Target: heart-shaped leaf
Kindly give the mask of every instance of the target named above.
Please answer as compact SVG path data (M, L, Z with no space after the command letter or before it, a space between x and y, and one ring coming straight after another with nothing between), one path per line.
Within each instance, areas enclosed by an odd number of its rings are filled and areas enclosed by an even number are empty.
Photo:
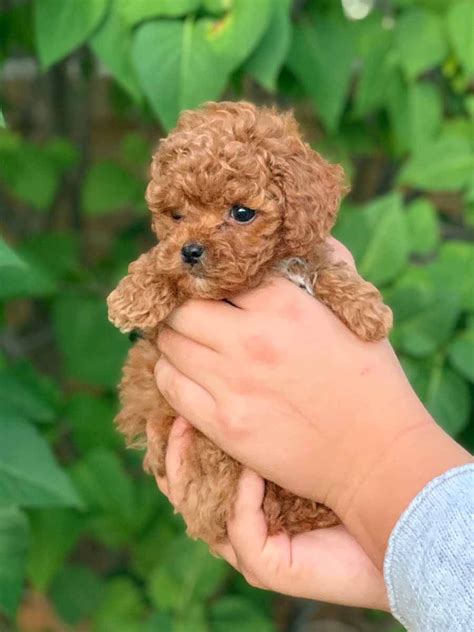
M271 0L260 0L256 2L252 0L233 0L228 12L220 19L207 21L206 38L211 48L224 68L229 73L239 66L255 48L263 35L276 8L272 6ZM274 54L279 55L275 47L276 42L273 42ZM279 3L284 5L284 1Z
M132 62L132 35L130 26L126 23L116 4L112 4L106 19L90 41L90 45L98 57L112 73L120 85L136 100L140 100L141 92ZM138 3L129 3L133 7Z
M47 68L58 61L71 52L88 38L99 23L104 14L108 4L107 0L86 0L74 1L54 0L35 0L34 6L35 12L35 30L40 61L43 69Z
M275 92L277 77L288 51L291 37L291 25L289 11L291 4L290 0L282 0L273 6L269 23L265 32L258 45L245 64L244 70L254 77L260 84L271 92Z
M292 41L287 62L288 66L301 82L314 103L316 110L329 130L335 130L339 122L348 93L352 71L352 67L354 56L354 44L346 23L340 20L321 16L316 24L304 23L299 24L294 28Z
M140 26L135 33L133 45L133 60L141 86L153 109L167 129L173 128L181 109L198 107L203 101L217 99L227 83L228 71L212 50L207 39L207 21L188 18L184 21L168 20L147 22Z
M133 26L150 18L161 17L177 17L185 15L198 9L201 0L115 0L117 5L118 12L123 18L128 25Z

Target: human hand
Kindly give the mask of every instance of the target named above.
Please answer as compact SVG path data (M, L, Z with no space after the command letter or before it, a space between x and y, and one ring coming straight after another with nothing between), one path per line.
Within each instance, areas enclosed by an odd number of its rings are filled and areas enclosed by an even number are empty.
M227 524L228 542L215 547L215 552L228 561L253 586L294 596L352 606L388 610L388 602L383 577L356 541L343 526L317 530L290 537L284 534L269 536L262 508L264 481L250 469L245 469L241 477L233 517ZM171 431L166 456L166 478L157 479L158 485L178 511L183 493L180 478L180 465L186 457L186 448L192 437L192 427L179 417L175 422ZM153 426L147 432L153 433Z
M229 454L262 476L301 496L319 501L332 508L380 568L388 537L402 511L428 481L449 468L463 463L467 454L436 426L411 388L388 341L369 343L358 339L322 304L285 279L275 279L272 283L234 298L233 305L216 301L190 301L172 313L159 337L158 345L163 355L155 368L159 389L178 412ZM348 251L342 250L342 258L349 259Z

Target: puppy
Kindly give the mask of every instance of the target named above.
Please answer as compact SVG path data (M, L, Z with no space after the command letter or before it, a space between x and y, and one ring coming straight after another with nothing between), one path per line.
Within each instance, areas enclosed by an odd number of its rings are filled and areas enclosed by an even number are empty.
M109 319L123 332L139 331L142 337L129 352L120 386L121 410L116 420L129 445L146 447L145 469L163 477L168 434L176 414L156 388L153 369L159 356L155 342L160 325L174 308L190 298L227 299L244 290L258 286L271 275L284 274L321 300L358 336L371 342L385 337L391 325L391 312L382 302L379 292L346 264L331 261L326 241L335 220L344 187L342 168L329 164L303 141L293 115L243 102L211 102L196 110L182 113L175 129L161 143L152 160L151 180L145 193L158 243L129 266L129 273L108 297ZM226 538L226 522L232 511L241 466L196 430L183 469L185 492L179 511L183 514L190 536L202 539L212 545ZM338 523L337 517L326 506L295 496L268 481L263 505L270 534L283 530L291 534ZM154 441L146 445L146 426L155 426Z

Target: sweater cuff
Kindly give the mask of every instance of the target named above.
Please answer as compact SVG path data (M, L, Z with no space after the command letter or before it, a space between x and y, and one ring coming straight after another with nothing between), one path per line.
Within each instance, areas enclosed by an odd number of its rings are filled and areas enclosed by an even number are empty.
M472 622L472 579L473 557L471 551L473 531L472 520L474 509L474 464L468 464L448 471L430 482L414 499L400 517L390 537L384 563L384 574L392 614L411 632L420 631L439 632L469 630Z

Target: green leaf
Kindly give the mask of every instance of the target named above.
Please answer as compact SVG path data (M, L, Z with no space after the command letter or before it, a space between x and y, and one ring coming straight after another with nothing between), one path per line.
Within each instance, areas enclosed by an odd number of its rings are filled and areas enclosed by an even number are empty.
M405 79L400 71L394 71L386 86L385 108L386 108L389 120L389 131L396 154L401 154L407 151L410 141L410 122L411 118L409 110L408 95L408 87Z
M287 63L289 67L302 84L314 103L316 110L328 129L333 131L337 128L349 91L354 53L354 45L347 27L347 21L322 16L316 24L302 23L295 26Z
M406 163L399 177L400 183L413 186L421 189L455 191L468 186L474 167L474 154L467 138L449 137L424 144Z
M360 261L364 253L366 248L369 229L368 221L363 208L355 207L350 207L347 202L343 202L333 233L335 237L346 245L353 255L356 261Z
M97 26L104 15L107 5L107 0L81 0L81 2L58 0L35 0L34 6L35 26L37 45L41 65L44 70L70 53L87 39Z
M200 0L132 0L116 0L118 6L118 10L128 25L133 26L143 21L156 17L177 17L185 15L194 11L199 8Z
M412 385L435 419L451 436L456 437L468 423L470 408L470 399L468 386L465 381L445 364L443 357L436 357L432 360L426 361L417 361L407 358L402 358L403 367Z
M239 630L239 632L272 632L277 630L271 620L266 617L265 614L258 610L252 602L240 596L228 595L221 598L211 605L210 612L211 628L212 632L227 632L230 630Z
M224 561L211 556L206 545L201 542L195 542L184 536L179 536L169 547L165 557L149 578L149 593L153 602L159 609L170 610L177 612L185 612L191 603L199 603L214 594L222 583L228 573L228 569Z
M34 427L20 419L3 417L0 421L0 506L14 503L25 507L60 506L80 506L81 502L67 475L57 464L47 443Z
M8 300L16 298L49 296L55 293L57 289L56 283L42 270L28 266L24 268L14 267L6 267L2 269L2 281L0 285L0 300Z
M5 128L6 126L6 124L4 116L2 111L0 108L0 128Z
M418 7L402 12L397 22L395 33L395 37L401 64L407 76L411 80L423 72L439 64L447 54L448 50L443 30L441 18L436 14Z
M117 448L122 444L122 440L114 426L113 421L115 414L115 406L108 398L94 396L90 394L77 392L72 394L66 407L65 414L71 425L74 442L81 452L85 453L94 448L100 447Z
M427 266L425 269L415 268L409 268L394 287L386 295L387 300L394 312L395 327L391 335L392 341L397 349L418 357L422 357L432 354L444 343L449 339L455 327L461 311L461 294L455 287L438 283L430 276L430 271Z
M364 252L358 261L358 268L362 276L376 284L383 284L393 279L407 263L408 257L408 238L400 198L397 194L392 194L376 200L367 206L363 212L366 219L369 231Z
M78 565L64 568L58 575L51 588L51 598L55 608L62 620L71 625L75 625L84 619L89 618L101 603L103 590L103 583L101 579L87 567Z
M181 583L180 579L173 577L166 568L158 566L152 575L150 586L151 596L155 605L161 610L168 611L179 610L183 597L181 593Z
M428 270L434 282L438 287L449 288L457 292L461 295L461 308L474 313L474 244L468 242L454 241L448 241L443 244L440 251L438 260L431 265Z
M64 170L75 166L79 160L79 153L77 148L69 141L63 138L53 138L44 146L43 150L47 156L51 159L52 163L60 170Z
M17 254L10 248L4 240L0 236L0 267L16 267L25 269L27 266L23 260L19 258ZM3 275L3 268L2 273Z
M390 33L382 32L379 37L369 49L366 54L363 63L357 87L354 107L356 116L364 116L377 108L385 102L387 93L387 85L391 79L394 72L393 47Z
M221 15L227 11L231 7L233 0L201 0L201 5L204 10L209 13L213 15Z
M156 513L159 517L159 520L155 520L149 529L132 543L131 552L133 571L140 577L145 579L149 577L154 570L158 568L166 554L169 546L182 529L182 523L175 518L170 504L165 497L156 493L156 485L153 490L156 507ZM141 485L136 489L143 489Z
M56 420L61 396L55 384L45 376L38 374L31 365L20 363L15 366L9 366L0 371L0 415L5 416L24 419L39 423L50 423Z
M467 75L474 75L474 38L473 34L474 26L474 5L471 0L463 0L452 5L447 14L447 23L448 33L456 54L464 68Z
M87 214L96 215L110 213L134 204L144 193L144 185L131 174L112 161L106 161L94 164L87 173L82 193L82 203Z
M167 129L173 127L181 110L196 107L205 101L217 99L226 85L228 72L212 50L206 37L207 29L207 21L188 18L184 21L164 20L145 23L138 28L135 34L133 45L133 60L141 86L149 101L152 108Z
M46 274L36 270L30 266L13 251L0 237L0 263L2 283L0 285L0 300L5 300L18 297L27 296L38 296L50 294L55 291L55 284Z
M76 511L64 508L50 508L32 511L30 515L30 522L32 535L28 563L28 576L34 587L41 592L45 592L58 572L63 567L66 558L75 545L80 535L84 520L83 516Z
M128 341L108 322L105 301L101 298L84 295L64 294L58 298L53 307L53 320L65 369L69 377L85 383L114 388L118 381L125 354L129 345Z
M140 625L140 620L145 610L142 593L129 577L121 576L109 579L105 585L101 603L97 611L94 615L94 624L93 628L94 632L134 632L142 632L144 626ZM162 627L156 627L155 630L162 632Z
M472 327L460 333L451 343L448 350L449 359L452 365L466 378L474 384L474 327Z
M32 267L41 270L45 275L49 275L56 280L61 280L73 277L78 277L81 271L80 256L80 242L78 233L68 232L46 232L29 237L21 243L21 253Z
M289 11L291 3L290 0L282 0L273 6L272 13L269 23L265 32L258 45L244 65L244 70L252 76L264 87L271 92L275 92L277 78L288 51L291 37L291 25Z
M21 598L26 562L27 550L29 542L29 531L27 517L16 507L0 507L0 609L10 616L14 615Z
M109 546L114 547L129 540L137 524L137 508L135 503L134 492L131 480L123 468L119 459L112 451L100 448L96 448L88 453L84 459L74 465L72 475L77 487L93 516L91 527L97 536Z
M409 140L410 146L413 152L419 151L422 146L433 139L437 134L441 126L442 118L442 105L439 91L434 85L424 82L418 82L410 85L408 90L409 130Z
M15 147L0 147L0 176L4 181L6 187L13 195L41 210L45 210L52 204L59 182L61 171L56 161L50 156L50 151L30 143L23 142Z
M110 8L106 19L99 29L90 40L90 45L97 56L110 71L121 86L137 101L141 99L141 92L132 62L132 35L130 26L126 22L115 2ZM135 6L139 3L135 2L128 2L128 6Z
M434 251L440 243L440 230L438 216L435 208L426 198L418 198L407 206L407 211L406 215L407 231L411 252L417 254L427 254Z
M237 68L247 58L257 45L265 32L274 11L271 0L260 0L256 2L252 0L233 0L228 12L221 18L217 20L207 20L206 38L220 63L229 73ZM273 42L274 54L278 55Z
M174 621L174 632L199 632L210 632L207 620L207 612L204 604L195 602L189 605Z

